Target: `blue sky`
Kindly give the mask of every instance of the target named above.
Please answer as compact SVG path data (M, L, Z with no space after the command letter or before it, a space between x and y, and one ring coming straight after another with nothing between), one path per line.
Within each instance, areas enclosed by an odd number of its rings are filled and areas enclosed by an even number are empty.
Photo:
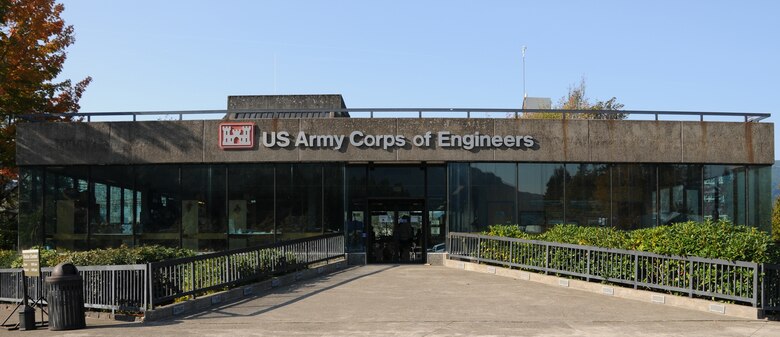
M76 43L71 47L62 77L77 80L89 75L95 78L82 100L82 111L112 111L225 109L227 95L260 94L342 93L348 107L456 107L519 108L523 99L521 46L527 46L526 85L529 96L561 98L569 87L585 77L590 98L607 99L614 96L629 109L642 110L742 111L774 113L771 122L779 120L778 85L780 78L780 1L239 1L78 1L65 1L64 19L75 28Z

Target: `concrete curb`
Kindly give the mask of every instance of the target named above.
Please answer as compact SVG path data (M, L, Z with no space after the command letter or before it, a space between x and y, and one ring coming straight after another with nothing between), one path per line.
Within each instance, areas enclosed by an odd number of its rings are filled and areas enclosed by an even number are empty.
M271 289L296 283L298 281L310 279L344 269L348 266L347 261L343 259L338 261L325 264L297 272L277 277L271 279L221 292L208 295L184 302L171 304L166 306L159 307L153 310L147 310L143 319L144 322L156 321L197 313L213 307L221 306L227 304L252 296L261 296L267 293Z
M711 301L643 290L639 290L612 285L565 278L552 275L546 275L532 272L455 260L444 258L445 267L490 274L526 281L530 281L555 286L565 287L620 298L687 309L706 312L747 319L763 319L762 311L758 308L741 305Z

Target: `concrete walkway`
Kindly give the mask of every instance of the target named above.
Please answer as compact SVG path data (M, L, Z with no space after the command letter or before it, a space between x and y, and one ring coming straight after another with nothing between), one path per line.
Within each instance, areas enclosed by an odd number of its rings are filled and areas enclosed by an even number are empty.
M88 321L89 329L65 332L36 331L0 333L4 335L45 336L59 335L70 336L231 336L528 336L780 336L780 322L735 319L721 315L668 307L594 294L566 288L441 267L421 266L370 265L352 268L320 278L277 289L272 293L180 319L143 324L133 323L108 323L104 321Z

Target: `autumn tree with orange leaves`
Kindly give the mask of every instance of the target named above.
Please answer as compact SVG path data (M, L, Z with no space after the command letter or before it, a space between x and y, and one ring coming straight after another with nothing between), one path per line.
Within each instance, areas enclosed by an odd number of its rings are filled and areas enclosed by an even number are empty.
M78 102L92 78L88 77L74 84L69 80L57 80L66 58L65 49L74 43L73 27L65 24L61 16L65 6L52 0L0 0L0 118L0 181L0 249L15 245L16 241L17 214L18 172L15 165L15 145L16 124L24 122L32 116L47 113L58 113L77 112L79 108ZM69 118L44 117L53 121L71 121Z

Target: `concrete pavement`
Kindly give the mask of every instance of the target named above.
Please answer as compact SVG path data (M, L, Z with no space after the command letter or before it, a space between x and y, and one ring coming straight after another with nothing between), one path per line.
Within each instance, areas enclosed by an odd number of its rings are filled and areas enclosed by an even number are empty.
M275 289L269 294L178 319L142 324L88 320L89 329L58 332L42 331L0 332L0 335L51 336L230 336L538 336L780 336L780 322L736 319L720 315L622 299L565 288L448 268L416 265L370 265L352 268L315 279Z

